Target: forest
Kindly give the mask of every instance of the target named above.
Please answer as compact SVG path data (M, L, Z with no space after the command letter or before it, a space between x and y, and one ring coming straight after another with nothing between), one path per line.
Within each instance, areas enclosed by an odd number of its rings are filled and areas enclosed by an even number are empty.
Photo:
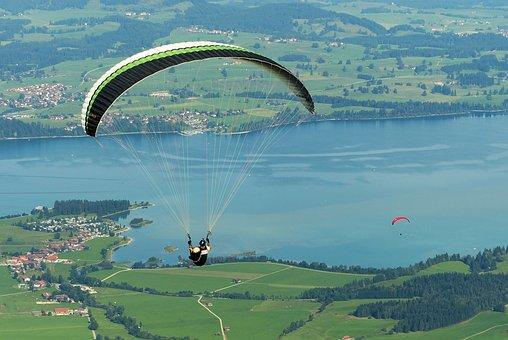
M130 206L130 201L126 200L102 200L96 201L80 200L72 199L74 200L55 201L53 208L51 211L53 215L71 215L88 214L92 213L97 215L99 217L128 210Z
M454 324L472 317L481 311L492 310L504 312L504 305L508 303L508 274L480 274L440 273L432 275L415 277L402 283L401 285L387 286L372 284L367 281L354 282L340 288L315 288L301 294L301 298L312 298L328 303L335 301L357 299L390 299L392 300L360 305L352 314L358 317L372 317L380 319L395 319L399 321L392 330L396 332L404 332L430 330Z

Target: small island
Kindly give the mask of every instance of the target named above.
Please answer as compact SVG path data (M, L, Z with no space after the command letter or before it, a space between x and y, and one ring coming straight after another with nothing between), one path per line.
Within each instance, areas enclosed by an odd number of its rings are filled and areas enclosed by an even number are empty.
M171 253L175 252L179 250L178 247L173 246L169 245L164 247L164 251L167 253Z
M131 228L139 228L150 224L154 221L141 218L135 218L131 220L129 224Z

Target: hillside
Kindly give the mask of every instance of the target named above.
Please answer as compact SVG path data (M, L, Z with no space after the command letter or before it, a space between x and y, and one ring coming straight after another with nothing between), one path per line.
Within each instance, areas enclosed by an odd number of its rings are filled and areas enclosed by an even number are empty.
M78 124L82 99L95 80L112 65L136 52L162 44L193 40L205 40L225 42L245 47L281 62L301 78L312 93L317 104L317 116L311 119L340 119L344 120L406 118L468 114L493 114L506 112L508 93L506 86L508 41L505 19L507 8L499 3L442 6L441 1L434 2L424 9L410 2L360 2L353 4L330 1L301 4L260 2L257 6L242 2L217 4L204 1L122 2L84 1L79 5L67 3L49 8L35 2L31 7L3 5L6 11L0 21L3 30L0 58L4 61L0 67L0 138L82 134ZM227 62L206 62L197 70L184 65L136 85L118 101L111 110L132 123L130 127L118 119L118 124L102 132L143 130L141 116L150 116L163 129L212 129L235 131L249 130L288 107L297 107L283 86L258 69ZM162 123L163 117L183 111L189 112L168 125ZM19 54L24 55L25 63L17 64ZM196 123L198 112L204 120ZM285 13L276 17L272 13Z

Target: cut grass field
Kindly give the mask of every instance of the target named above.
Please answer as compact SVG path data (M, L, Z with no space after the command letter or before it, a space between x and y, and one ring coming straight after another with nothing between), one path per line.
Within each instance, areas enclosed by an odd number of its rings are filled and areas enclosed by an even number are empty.
M87 327L88 325L87 318L83 317L73 316L45 317L38 317L29 315L3 316L0 315L0 339L30 340L37 339L43 340L66 339L74 339L79 340L84 339L88 340L92 338L92 333Z
M316 315L313 321L308 323L303 327L289 335L287 339L340 339L346 335L354 337L371 337L385 334L387 330L391 329L395 325L396 321L392 320L382 320L363 318L359 318L349 315L358 305L375 301L377 300L353 300L347 301L334 302L321 313Z
M105 315L105 311L103 309L95 308L89 308L94 318L97 322L99 326L96 332L97 335L101 335L103 338L107 335L110 339L114 339L119 336L124 339L127 340L135 339L135 337L131 336L121 324L114 323L107 319Z
M379 337L382 339L391 339L402 340L421 339L437 340L460 339L464 340L469 339L502 339L508 336L508 313L490 312L482 312L468 320L452 326L425 332L404 333L388 336Z
M19 290L16 292L0 295L0 316L17 315L28 315L35 311L53 311L57 307L77 308L80 305L76 303L65 303L43 304L37 304L37 302L44 300L41 295L43 291L32 292L27 290ZM53 290L45 290L50 292Z
M99 288L97 298L100 302L125 306L125 315L134 317L142 323L144 329L159 335L172 336L184 336L197 337L201 339L213 339L219 330L219 325L217 319L198 304L197 297L182 298L157 296L135 292L127 292L122 290ZM293 321L307 318L309 314L317 309L320 304L310 301L286 300L270 301L211 299L204 299L202 302L215 313L221 317L226 327L231 327L226 336L233 338L248 338L254 333L258 339L273 339L280 335L283 329Z
M472 318L456 325L426 332L421 332L388 334L388 332L395 324L397 320L388 320L368 318L357 318L349 314L360 304L372 302L377 300L352 300L348 301L335 302L326 308L325 311L317 315L314 320L288 336L289 339L339 339L346 335L358 338L361 337L367 337L370 339L431 339L435 340L460 339L500 339L508 335L508 313L487 312L483 312Z
M447 262L442 262L431 266L425 269L418 272L416 276L429 275L440 273L452 272L463 273L469 273L470 271L469 267L461 261L445 261ZM401 284L405 281L415 276L413 276L402 276L395 279L385 281L378 283L384 286L393 285L397 285Z
M16 287L16 286L18 282L14 279L12 278L10 273L7 267L0 267L0 297L4 294L14 293L19 291Z
M143 329L159 335L183 337L185 336L198 337L201 339L214 339L214 333L219 331L218 323L216 319L197 303L197 297L190 297L186 298L174 297L160 296L128 291L112 289L100 288L96 297L99 302L108 303L124 306L125 310L124 314L135 318L142 323Z
M11 219L0 220L0 252L19 252L28 250L34 247L40 247L44 245L53 238L53 234L49 233L32 231L27 231L13 224L20 220L20 218L13 218Z
M508 255L505 255L504 257L504 261L499 263L497 263L497 268L493 271L491 272L496 273L503 273L508 274Z
M283 329L293 322L301 319L306 320L311 313L316 311L320 304L309 301L287 300L266 301L244 300L231 300L215 299L210 301L213 305L209 308L222 318L225 327L230 327L230 331L225 334L232 339L249 339L255 334L256 339L275 339L281 334Z
M60 257L64 259L68 259L73 261L79 265L86 265L100 262L103 259L101 253L101 249L108 249L120 238L116 237L101 237L90 240L86 243L90 248L84 251L74 252L66 252L61 254Z
M202 293L206 291L241 292L249 291L255 294L273 295L286 297L297 296L304 290L315 287L326 287L341 286L354 280L371 277L370 275L362 275L324 272L293 267L286 265L270 263L237 263L229 264L212 265L194 269L179 268L148 270L135 270L120 272L106 280L119 283L126 282L137 287L151 287L161 291L174 292L190 290L196 293ZM115 273L108 270L108 273L97 272L91 274L102 279ZM242 279L242 284L234 284L232 279Z

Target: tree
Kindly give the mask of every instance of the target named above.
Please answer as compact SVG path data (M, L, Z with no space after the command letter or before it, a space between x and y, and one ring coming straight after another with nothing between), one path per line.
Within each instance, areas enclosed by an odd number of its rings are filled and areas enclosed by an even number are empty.
M99 326L97 322L93 316L90 316L90 321L88 327L91 330L97 330Z

